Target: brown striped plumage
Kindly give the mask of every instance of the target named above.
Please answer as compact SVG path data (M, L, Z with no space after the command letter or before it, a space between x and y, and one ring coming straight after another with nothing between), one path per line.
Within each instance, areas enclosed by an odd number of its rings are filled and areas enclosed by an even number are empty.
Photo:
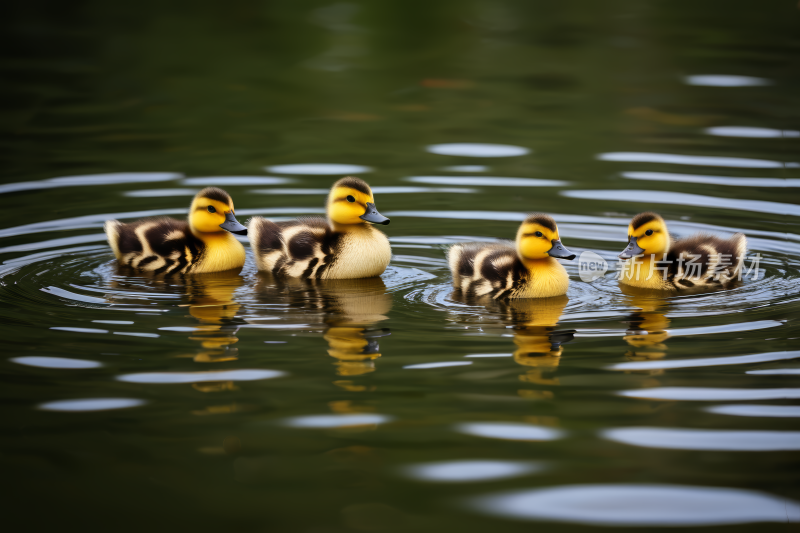
M253 248L258 269L276 275L315 279L322 279L328 268L334 263L341 234L333 232L326 219L319 217L302 217L292 221L275 222L259 217L255 217L248 224L251 244Z
M746 251L746 236L740 232L727 239L723 239L712 235L699 233L683 239L673 241L666 259L670 264L668 276L676 288L687 288L697 286L717 287L725 285L738 278ZM699 263L699 268L692 265ZM724 257L731 261L723 261Z
M187 222L164 217L155 219L137 221L129 224L123 224L115 220L106 222L105 229L120 264L138 270L169 274L178 273L184 274L190 272L195 265L199 264L205 248L203 241L194 237Z
M489 295L495 299L512 296L529 279L529 273L518 257L514 244L510 241L495 243L483 243L477 242L456 244L448 250L448 258L454 278L454 286L461 290L463 294L479 296Z

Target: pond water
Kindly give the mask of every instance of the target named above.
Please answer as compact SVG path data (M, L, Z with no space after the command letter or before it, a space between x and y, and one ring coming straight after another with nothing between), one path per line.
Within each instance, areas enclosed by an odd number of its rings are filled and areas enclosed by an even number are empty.
M800 99L800 45L796 2L713 3L633 1L407 1L251 3L19 3L3 21L2 224L0 231L0 328L6 347L0 366L0 465L8 483L6 520L36 528L80 525L93 530L184 530L339 532L581 530L598 526L670 526L789 531L800 518ZM118 270L101 228L106 219L132 220L151 215L184 216L193 193L211 184L232 194L240 221L257 214L279 220L323 212L326 190L345 173L359 175L372 185L394 250L391 265L380 279L314 283L274 279L257 273L251 253L242 272L175 278L136 276ZM443 250L455 241L512 239L519 223L532 210L553 214L565 245L578 254L591 249L613 266L591 284L580 280L577 262L565 262L572 281L567 297L486 305L454 298ZM629 217L650 208L662 214L675 235L747 233L750 256L759 255L759 275L727 290L667 296L620 290L613 262L625 245Z

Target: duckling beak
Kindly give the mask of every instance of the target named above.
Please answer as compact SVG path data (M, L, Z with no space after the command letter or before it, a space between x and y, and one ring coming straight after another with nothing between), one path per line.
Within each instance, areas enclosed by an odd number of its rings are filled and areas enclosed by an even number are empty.
M377 224L387 225L390 223L390 219L382 215L378 212L374 203L368 202L366 205L367 209L364 215L361 215L359 218L366 221Z
M577 256L570 251L562 244L560 240L553 239L551 249L547 252L549 256L563 259L572 260Z
M240 235L247 235L247 228L238 222L232 210L225 213L225 222L219 225L223 229L232 233Z
M380 354L380 347L378 341L373 339L368 341L367 345L362 349L361 353L368 355L373 354Z
M636 256L644 254L645 250L638 246L637 241L637 237L631 237L630 241L628 245L618 256L621 259L625 260L630 259Z

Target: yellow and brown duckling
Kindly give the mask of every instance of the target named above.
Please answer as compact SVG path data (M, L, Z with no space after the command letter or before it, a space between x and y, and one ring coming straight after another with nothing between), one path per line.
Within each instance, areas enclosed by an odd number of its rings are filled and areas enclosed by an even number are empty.
M277 275L313 279L350 279L374 277L383 274L391 259L391 250L388 238L371 224L389 224L390 220L377 211L371 189L362 179L347 176L334 184L327 199L327 219L322 217L302 217L294 221L275 222L255 216L248 224L251 243L259 270Z
M532 214L525 219L517 232L516 243L507 242L495 243L463 243L452 246L447 253L455 287L464 293L478 296L489 295L494 298L541 298L565 295L569 284L568 274L557 258L572 260L576 256L561 243L557 226L552 217L542 214Z
M621 283L645 289L672 290L721 287L739 278L746 251L747 243L745 235L737 233L727 239L701 233L677 240L672 238L662 217L651 211L634 216L628 228L628 245L619 255L620 259L626 260L620 278Z
M199 192L192 201L187 222L164 217L147 219L125 224L115 220L105 222L105 231L110 245L120 265L142 271L169 274L204 273L224 271L243 267L245 260L245 251L243 246L231 233L246 235L248 230L235 219L233 200L227 193L219 188L209 187Z

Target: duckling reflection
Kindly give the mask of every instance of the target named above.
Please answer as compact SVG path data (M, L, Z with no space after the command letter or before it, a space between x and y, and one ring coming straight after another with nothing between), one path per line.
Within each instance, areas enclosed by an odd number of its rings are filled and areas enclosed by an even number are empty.
M520 300L509 300L506 304L513 323L514 342L517 347L514 353L514 358L517 363L524 366L541 367L557 367L564 349L562 344L571 341L574 337L574 330L556 331L556 326L568 302L568 298L563 296L537 300L532 299Z
M144 290L155 290L159 292L177 293L186 296L188 302L178 307L188 307L189 313L199 324L193 327L189 339L200 343L198 351L187 356L200 363L209 363L236 360L239 352L233 345L239 341L237 334L239 327L236 315L241 306L235 301L234 292L244 284L244 279L237 270L164 278L153 274L138 272L120 265L111 286L116 289L132 290L139 294ZM226 390L232 388L233 384L217 383L209 383L201 386L196 384L196 388ZM144 278L146 283L138 283Z
M528 371L520 376L521 381L543 385L558 385L558 379L545 377L546 373L554 371L558 367L563 350L563 345L574 339L574 330L556 330L557 325L569 300L567 296L561 296L537 299L521 299L495 300L485 297L476 299L465 297L461 291L456 291L449 297L455 301L469 305L483 305L488 311L498 313L500 325L510 328L513 333L513 341L516 347L513 353L514 361L521 366L530 367ZM548 398L553 396L549 391L519 391L521 395Z
M268 296L270 303L284 302L288 304L290 313L301 315L303 321L324 327L323 337L328 343L327 353L336 360L337 374L341 376L357 376L375 371L375 360L381 356L379 338L390 334L388 328L375 328L376 323L386 320L392 305L391 299L381 278L315 280L275 277L267 273L260 273L256 287L257 293L263 297ZM355 385L349 379L335 382L341 387L355 391L366 390L363 386Z
M659 291L639 289L623 284L619 284L623 294L627 295L631 305L640 309L628 316L627 321L629 325L624 339L632 348L625 353L625 357L631 360L644 360L659 359L665 357L667 348L665 341L671 336L667 330L670 321L665 315L667 304Z
M189 302L188 306L190 315L198 320L199 324L189 339L200 342L201 349L193 358L195 362L210 363L229 361L238 359L238 349L233 346L239 340L236 335L239 328L236 315L241 306L234 299L234 292L244 284L244 278L237 272L221 272L199 275L185 279Z

